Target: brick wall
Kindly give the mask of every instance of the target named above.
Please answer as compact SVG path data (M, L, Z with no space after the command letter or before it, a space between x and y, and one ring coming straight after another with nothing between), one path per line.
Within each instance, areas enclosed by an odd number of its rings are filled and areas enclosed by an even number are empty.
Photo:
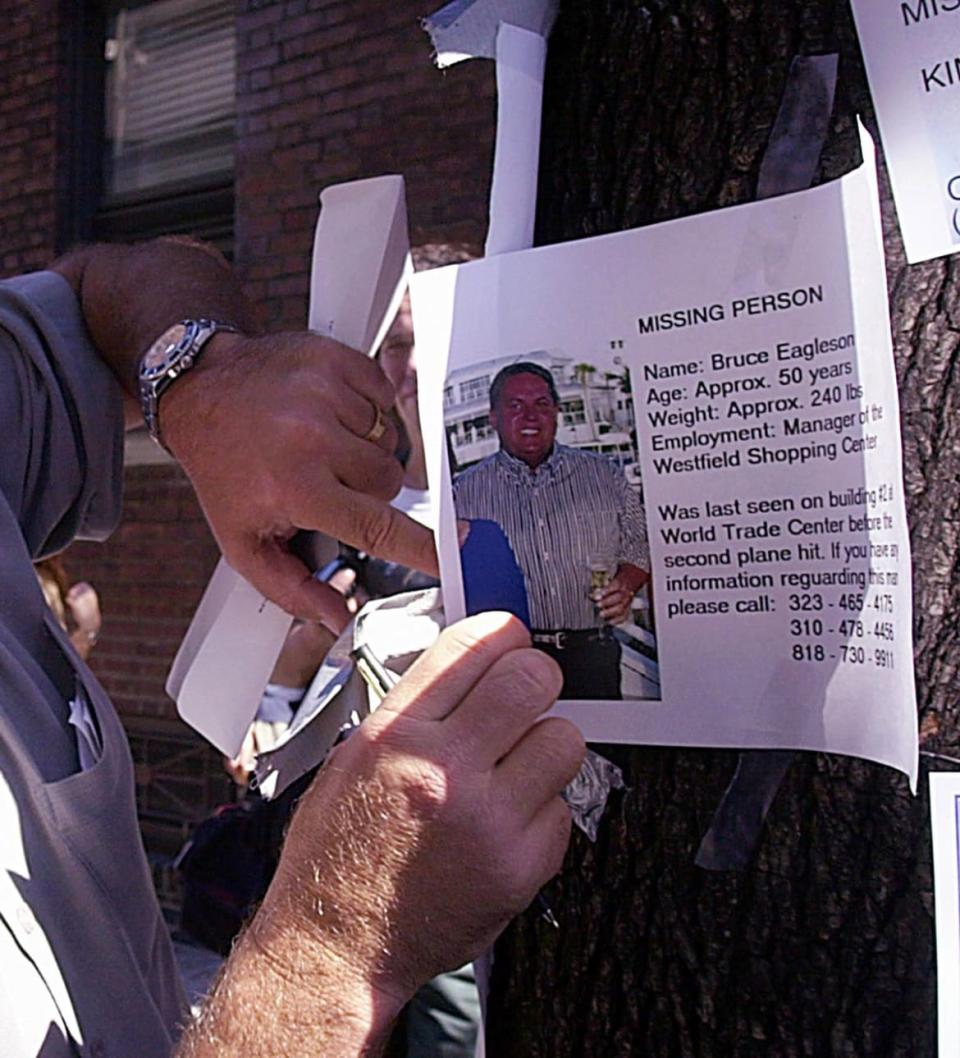
M27 5L20 0L0 0L0 274L9 275L42 267L55 253L59 200L58 104L62 53L57 3L53 0L41 0Z
M237 0L238 67L235 259L252 295L262 304L270 328L301 328L306 318L308 273L319 191L330 183L394 172L406 177L411 238L415 245L451 243L477 250L484 234L495 112L493 64L468 62L441 74L431 63L430 44L418 21L438 4L391 0ZM106 544L76 544L65 557L70 575L93 582L101 597L105 624L90 662L113 698L129 732L135 760L140 818L147 845L162 862L177 848L193 822L231 795L217 753L180 721L163 688L168 669L219 555L185 476L173 465L127 467L122 525ZM95 0L0 0L0 276L40 268L82 232L93 204L76 195L91 183L70 175L87 174L100 149L77 119L87 102L76 81L79 65L96 59L101 44L86 37L98 18Z
M122 712L131 716L156 718L172 716L172 706L163 689L169 667L219 555L187 479L174 465L130 467L126 470L123 514L120 526L106 544L77 543L68 552L64 559L70 576L89 580L99 592L104 620L100 640L91 657L91 664Z
M406 177L411 235L414 244L451 242L479 248L483 238L495 117L495 89L492 63L465 63L442 73L432 65L430 43L418 20L440 4L389 0L237 0L238 130L236 157L236 263L271 328L298 328L305 323L310 256L319 190L331 183L393 172ZM102 597L105 627L91 662L127 720L170 724L176 712L162 689L169 665L218 556L185 478L175 467L128 467L123 525L105 545L78 544L66 556L71 575L92 581ZM56 232L70 206L63 192L74 129L66 126L72 90L67 55L78 31L81 0L0 0L0 270L4 275L42 266L57 252Z
M441 73L431 62L431 43L418 21L440 4L395 0L290 0L267 3L247 1L238 16L238 107L236 257L251 293L263 304L271 327L298 327L305 321L309 263L319 190L332 183L396 172L406 179L412 243L458 242L480 246L484 232L495 117L495 88L492 62L467 62Z

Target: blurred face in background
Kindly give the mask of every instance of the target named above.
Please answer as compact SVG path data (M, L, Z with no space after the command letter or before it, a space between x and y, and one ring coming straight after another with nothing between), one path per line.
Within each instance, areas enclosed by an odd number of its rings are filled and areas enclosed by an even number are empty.
M417 400L418 388L415 349L410 301L407 293L378 351L377 358L381 368L394 388L396 399L394 408L395 416L401 428L397 454L405 468L404 485L410 488L423 490L427 488L425 457Z
M397 315L380 348L378 360L382 369L394 387L397 398L398 410L404 406L416 401L417 393L417 374L415 358L415 348L409 295L405 295Z

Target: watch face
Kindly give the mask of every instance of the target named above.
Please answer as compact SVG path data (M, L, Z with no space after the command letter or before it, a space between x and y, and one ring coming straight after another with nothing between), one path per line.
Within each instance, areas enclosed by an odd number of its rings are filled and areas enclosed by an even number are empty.
M170 327L148 350L141 361L140 376L144 379L150 379L155 378L163 374L169 365L171 357L186 334L187 328L182 322Z

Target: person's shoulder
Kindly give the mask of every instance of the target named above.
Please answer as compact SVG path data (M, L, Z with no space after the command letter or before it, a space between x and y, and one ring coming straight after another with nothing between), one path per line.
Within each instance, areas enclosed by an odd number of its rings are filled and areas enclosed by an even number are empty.
M563 456L569 460L568 465L575 469L570 472L587 475L591 480L604 483L604 487L624 489L629 487L623 467L616 460L605 454L583 449L564 447Z
M487 475L495 469L498 453L493 454L474 464L461 471L454 480L455 487L465 483L469 483Z
M614 474L620 474L620 468L617 463L605 454L585 449L566 446L558 446L560 453L564 459L579 463L596 469L600 472L606 472Z

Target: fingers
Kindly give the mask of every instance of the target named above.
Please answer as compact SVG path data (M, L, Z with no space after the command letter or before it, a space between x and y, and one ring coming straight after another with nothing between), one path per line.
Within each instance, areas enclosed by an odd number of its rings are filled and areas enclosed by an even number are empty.
M347 599L355 593L357 586L357 575L356 570L348 566L337 570L333 575L328 578L327 583Z
M545 804L559 793L577 774L583 762L586 748L582 735L571 722L557 717L550 717L534 724L496 767L495 777L510 790L512 802L532 816Z
M286 332L266 335L250 340L257 343L259 360L274 367L285 358L300 371L299 377L308 386L314 381L321 386L320 393L333 378L339 380L361 397L386 410L394 405L394 389L378 363L367 355L329 337L303 332Z
M542 806L528 827L525 836L525 845L529 864L531 900L542 887L560 872L569 843L572 823L570 809L560 797L553 797Z
M341 345L344 352L344 368L343 377L349 387L360 396L386 411L394 405L395 393L393 386L378 363L373 359Z
M393 386L377 362L345 346L337 346L342 385L337 398L336 414L343 425L360 439L377 447L392 455L396 448L397 432L395 425L385 414L395 403L395 394Z
M392 455L396 449L397 441L396 427L379 405L364 397L359 396L352 388L344 387L342 398L338 403L336 414L341 424L350 432L360 439L376 445L380 449ZM379 431L379 437L370 436Z
M321 366L326 370L332 370L355 394L386 411L393 407L395 395L393 386L376 360L333 339L314 335L297 336L297 340L303 339L306 344L302 347L310 364ZM286 335L282 338L288 339L294 336Z
M615 578L597 594L596 598L601 604L621 599L629 594L629 592L625 585L619 580Z
M631 598L625 598L619 606L615 606L601 610L601 615L603 619L609 623L615 624L621 622L629 616Z
M285 544L277 540L258 541L245 537L245 543L232 547L224 543L225 556L232 567L268 598L290 614L319 622L337 634L347 625L349 616L343 597L334 589L315 580L305 565L288 550Z
M269 425L270 451L262 458L263 475L272 481L278 494L286 500L289 515L294 524L305 526L329 517L333 507L331 491L341 485L352 492L367 494L379 500L391 500L401 488L404 471L394 454L396 442L396 427L384 419L384 433L376 443L363 437L343 424L340 411L314 409L311 418L301 411L288 414L282 421L276 418ZM374 419L373 406L364 401L364 407L356 413L367 429Z
M449 720L450 730L447 737L457 751L483 769L491 767L507 754L524 735L539 716L552 706L561 690L563 679L559 666L543 652L530 648L513 650L499 657L466 695L455 713Z
M465 696L498 659L509 651L529 645L529 636L521 623L507 613L487 612L458 622L443 631L436 643L418 659L384 701L377 714L400 714L413 719L440 721L457 709Z
M320 504L311 502L309 507L292 505L288 511L289 522L303 529L319 529L363 551L436 575L437 559L431 531L380 500L333 483L327 478L322 489L312 490L301 481L298 487L301 504L306 504L303 495L320 497ZM248 530L232 536L223 530L217 535L229 564L266 596L293 615L319 621L337 633L346 625L347 609L342 596L331 588L315 581L306 566L290 552L286 542L273 537L263 538ZM207 511L213 525L216 521Z
M396 443L396 431L394 425L385 423L385 432L377 442L346 432L336 439L336 459L332 466L340 482L352 491L385 501L391 500L400 489L403 478L403 468L394 455ZM318 497L322 499L327 487L325 483L329 478L325 477L323 486L310 491L309 499L318 506ZM388 449L382 446L386 443L392 446ZM368 408L368 418L373 413Z
M322 512L322 518L303 524L303 528L319 528L322 520L324 531L361 551L434 575L438 572L437 557L432 532L388 504L369 496L354 491L344 491L339 495L327 496Z
M504 875L510 879L510 897L513 913L517 913L530 905L536 895L562 868L571 833L571 813L565 802L557 795L540 805L522 829L512 835L510 860L502 867Z
M604 621L611 623L616 623L625 618L629 612L629 598L625 598L610 602L599 607L599 612Z
M601 617L608 622L616 623L627 616L634 596L628 587L615 578L597 597L597 606Z
M71 587L65 598L66 605L69 609L72 618L78 629L87 632L97 633L101 626L101 616L98 595L90 584L86 582L78 582Z

